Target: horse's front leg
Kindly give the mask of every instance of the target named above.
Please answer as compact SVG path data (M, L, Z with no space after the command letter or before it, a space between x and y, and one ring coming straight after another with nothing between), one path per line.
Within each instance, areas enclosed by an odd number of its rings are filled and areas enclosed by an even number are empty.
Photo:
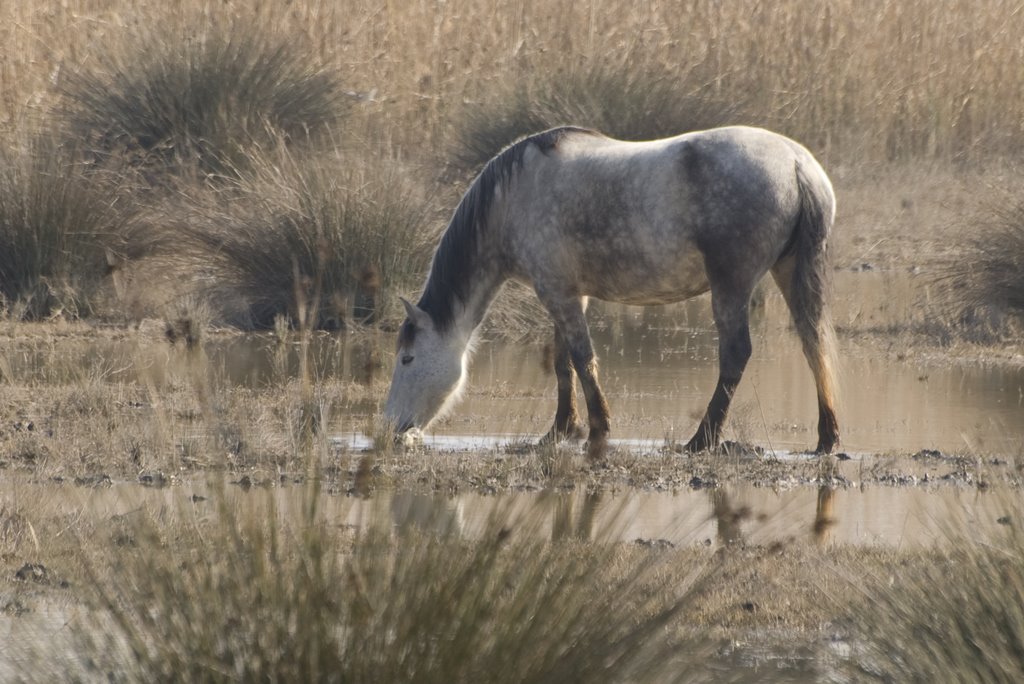
M541 439L541 443L556 443L564 439L576 440L584 438L584 430L579 421L576 401L575 384L576 375L565 339L556 325L554 333L554 367L557 385L557 406L553 425L549 432Z
M734 392L739 383L752 352L749 328L748 306L749 294L730 297L712 291L712 307L719 334L719 376L716 388L702 420L695 433L686 446L687 452L694 453L717 447Z
M585 316L586 299L577 297L546 297L538 290L539 296L553 318L556 329L556 339L560 335L568 352L568 357L580 379L587 406L589 427L588 436L588 453L593 459L603 455L610 429L610 412L598 380L598 366ZM569 386L571 392L572 382Z

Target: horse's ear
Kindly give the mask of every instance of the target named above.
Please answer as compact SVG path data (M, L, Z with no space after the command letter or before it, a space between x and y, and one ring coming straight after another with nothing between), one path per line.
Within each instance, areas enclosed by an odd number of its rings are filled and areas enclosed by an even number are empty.
M407 317L418 327L425 327L431 320L427 313L415 305L411 303L403 297L399 297L406 311Z

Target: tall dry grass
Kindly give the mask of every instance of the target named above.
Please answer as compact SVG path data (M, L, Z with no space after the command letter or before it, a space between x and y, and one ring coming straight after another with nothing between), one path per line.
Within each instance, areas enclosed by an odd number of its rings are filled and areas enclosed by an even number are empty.
M545 542L540 516L494 514L476 538L467 538L441 514L418 525L395 525L386 507L370 515L354 533L324 515L315 484L287 509L277 509L271 496L263 497L263 506L240 506L217 494L216 515L196 523L174 526L143 516L120 537L121 545L89 549L88 609L70 625L78 651L69 662L86 664L82 673L60 660L65 676L99 677L109 681L504 682L617 681L684 681L705 667L709 643L699 634L671 639L665 627L697 600L697 555L688 582L674 584L687 574L664 567L668 555L609 543ZM55 675L42 668L27 679Z
M909 564L856 580L864 594L851 611L857 645L855 655L842 665L854 681L908 682L1017 682L1024 678L1024 532L1020 525L1021 507L1010 490L992 495L1004 497L1008 514L1003 520L1003 534L980 538L966 527L951 532L944 552L934 554L931 564Z
M623 137L651 137L689 128L736 122L765 125L805 142L828 166L930 160L968 165L1019 154L1024 148L1024 89L1019 88L1024 13L1010 0L899 3L893 0L843 1L826 3L688 0L682 3L540 2L533 0L473 0L420 3L308 0L285 3L191 0L173 4L116 0L67 0L59 4L5 3L0 11L0 130L11 131L27 119L56 131L70 116L75 139L90 141L90 154L102 156L113 149L144 165L191 170L180 190L190 203L210 176L245 169L281 136L295 142L315 132L318 146L348 150L336 172L384 157L420 166L418 195L434 199L433 216L444 216L459 194L441 167L453 162L461 179L512 138L536 128L563 123L589 124ZM119 206L153 211L146 195L131 183L114 193ZM188 218L165 203L160 225L180 225ZM273 267L276 283L290 279L279 265L308 258L300 250ZM181 284L204 269L200 259L169 280ZM149 236L143 236L133 257L146 256ZM212 235L210 244L228 244Z
M204 24L240 22L275 35L301 37L311 63L332 69L353 92L371 95L381 133L411 151L427 154L458 130L462 111L506 98L509 82L528 89L530 76L563 73L571 92L574 80L600 66L628 68L633 74L674 74L678 93L742 105L738 117L768 125L797 137L830 159L879 160L921 157L978 159L1021 149L1024 93L1018 86L1024 16L1010 0L899 3L891 0L762 3L751 0L729 3L689 0L683 3L537 2L522 0L408 3L355 1L342 6L322 0L305 0L284 5L190 0L170 10L157 2L71 0L49 8L9 2L0 11L0 37L8 48L0 60L0 122L52 105L65 75L105 64L125 46L124 33L157 32L175 16L189 16Z
M38 133L27 125L11 134L0 148L0 294L4 314L17 319L36 320L61 313L85 316L93 313L92 297L108 269L108 256L120 253L123 243L123 215L107 195L103 186L82 173L75 147L60 143L50 133Z
M966 236L955 252L944 257L935 278L940 300L952 318L954 326L982 339L1019 336L1020 326L1024 321L1024 201L1011 188L1003 188L982 193L976 207L963 218L961 232Z

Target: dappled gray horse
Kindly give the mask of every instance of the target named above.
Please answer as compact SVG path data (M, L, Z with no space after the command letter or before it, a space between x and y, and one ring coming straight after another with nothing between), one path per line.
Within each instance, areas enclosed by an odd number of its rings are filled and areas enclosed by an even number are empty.
M558 401L550 439L580 436L573 376L578 373L588 409L590 446L600 448L609 435L610 412L598 381L598 368L585 316L587 297L639 305L667 304L711 291L713 316L719 333L719 381L706 411L687 448L697 452L717 445L732 396L751 354L749 304L754 287L770 270L788 305L817 387L819 415L817 452L832 452L840 436L834 407L833 336L825 299L828 288L827 238L834 218L834 194L824 170L804 147L780 135L756 128L728 127L646 142L623 142L583 128L562 127L527 137L509 146L488 163L461 200L437 248L422 296L416 306L403 300L407 315L398 336L395 370L384 413L399 433L424 428L452 407L464 384L475 332L502 285L511 278L531 285L554 321Z

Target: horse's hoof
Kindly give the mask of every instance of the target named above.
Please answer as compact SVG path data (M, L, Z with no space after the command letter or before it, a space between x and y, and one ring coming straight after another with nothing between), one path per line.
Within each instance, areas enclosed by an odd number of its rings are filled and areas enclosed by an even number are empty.
M591 430L586 446L586 452L588 460L592 462L597 462L603 460L609 447L608 436L607 432L603 432Z
M819 441L814 453L819 456L830 455L835 449L837 445L837 441L830 440L828 441Z
M565 429L559 429L552 427L546 434L542 436L538 442L538 446L547 446L557 444L563 441L577 442L584 438L585 434L584 428L580 424L576 423Z
M711 450L715 447L703 439L699 439L695 437L685 444L682 449L682 452L692 455Z

